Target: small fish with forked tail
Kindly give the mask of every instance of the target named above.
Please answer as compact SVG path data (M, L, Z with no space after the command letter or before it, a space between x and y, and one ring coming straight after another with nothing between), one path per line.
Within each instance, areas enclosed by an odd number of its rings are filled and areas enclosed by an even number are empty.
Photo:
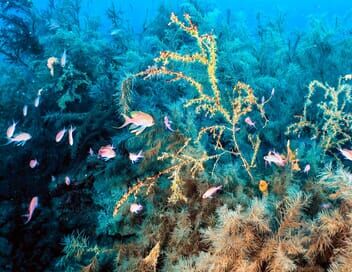
M129 158L132 163L133 164L137 162L142 158L144 157L142 153L142 150L140 150L139 153L135 154L137 153L129 153Z
M146 113L139 111L133 111L135 112L131 112L131 117L126 116L128 115L122 114L125 119L125 121L123 125L117 128L119 129L131 124L130 128L131 132L137 135L141 134L147 127L150 127L154 125L154 120L152 116Z

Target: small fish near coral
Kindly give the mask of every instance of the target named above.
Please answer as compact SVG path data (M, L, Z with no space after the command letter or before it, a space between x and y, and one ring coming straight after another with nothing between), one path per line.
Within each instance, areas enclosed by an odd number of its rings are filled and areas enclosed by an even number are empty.
M32 198L29 205L28 210L28 214L22 215L25 217L27 217L27 219L24 224L26 224L30 222L32 218L34 212L37 207L38 207L39 203L39 198L36 196Z
M222 189L222 185L219 186L213 187L212 187L207 190L202 196L203 200L204 199L210 198L209 199L213 198L213 197L218 191Z
M125 120L124 124L117 128L119 129L123 128L126 126L130 125L130 131L136 135L138 135L142 133L146 128L151 127L154 125L154 120L152 116L146 113L139 111L133 111L135 112L131 112L131 117L127 116L128 115L123 114L123 116Z
M107 161L116 157L116 152L114 151L114 147L111 145L105 145L107 146L102 146L98 151L98 157L102 158L103 160Z

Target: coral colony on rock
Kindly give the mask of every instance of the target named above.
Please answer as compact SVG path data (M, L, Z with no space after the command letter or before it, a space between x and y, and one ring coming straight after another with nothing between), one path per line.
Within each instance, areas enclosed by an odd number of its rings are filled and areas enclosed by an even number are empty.
M322 16L311 17L309 26L299 31L288 30L283 14L271 17L258 13L255 25L249 27L244 16L227 11L225 16L209 1L185 0L172 10L162 3L153 18L148 18L141 33L136 34L117 5L112 2L105 15L110 24L109 30L97 17L82 14L83 0L50 0L42 11L27 0L0 1L0 101L1 156L0 173L0 271L195 271L351 272L352 268L352 43L352 14L330 18Z

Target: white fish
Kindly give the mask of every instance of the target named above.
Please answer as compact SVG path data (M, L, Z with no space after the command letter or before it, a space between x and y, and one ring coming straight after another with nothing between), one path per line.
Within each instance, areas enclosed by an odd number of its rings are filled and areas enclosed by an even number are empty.
M136 163L137 162L142 158L145 157L142 154L142 150L140 150L138 154L134 153L129 153L129 159L131 160L132 164Z
M137 214L143 210L143 206L139 204L135 203L132 203L130 207L130 212L133 213Z
M73 141L73 133L76 129L76 127L74 128L73 129L72 124L68 132L69 142L70 145L72 146L74 142Z
M65 183L68 187L71 183L71 181L69 176L66 176L65 179Z
M66 64L67 57L66 53L66 49L65 49L61 57L60 62L62 68L64 68Z
M14 122L13 120L13 124L9 127L8 128L6 133L7 137L7 138L11 138L13 135L15 131L16 127L16 126L18 122Z
M38 90L37 95L37 96L41 96L42 92L43 92L43 88L42 88Z
M37 108L39 106L40 100L40 96L37 96L34 102L34 106Z
M24 105L23 110L23 116L26 117L28 112L28 106L26 105Z
M214 187L212 187L207 190L203 195L202 197L203 199L208 198L212 198L213 195L218 191L222 189L222 185Z

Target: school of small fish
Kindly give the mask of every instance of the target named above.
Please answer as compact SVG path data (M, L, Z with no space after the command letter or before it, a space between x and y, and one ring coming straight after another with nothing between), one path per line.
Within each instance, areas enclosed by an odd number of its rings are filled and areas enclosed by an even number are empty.
M123 114L125 121L118 129L120 129L130 125L129 131L137 136L144 132L147 128L151 127L155 124L153 118L150 114L140 111L131 111L130 116ZM6 135L8 142L7 144L13 143L18 146L22 146L33 137L27 132L22 132L15 134L18 122L13 121L11 125L7 128ZM100 147L96 156L92 148L89 149L89 156L95 156L105 161L108 161L116 157L115 147L109 144ZM264 161L270 165L272 163L280 167L284 167L289 160L284 156L274 151L269 151L267 155L263 157ZM71 125L68 129L64 127L56 133L55 142L59 144L68 133L68 144L73 147L74 141L74 133L76 128ZM60 59L51 56L47 61L47 66L52 77L54 76L55 65L59 63L62 68L66 67L67 59L66 48ZM23 216L27 217L25 224L30 222L35 211L39 204L39 200L38 196L34 196L31 200L28 207L28 213ZM208 188L202 195L202 199L211 199L222 189L222 185ZM130 152L128 157L133 165L144 158L143 149L136 153ZM269 183L264 180L260 180L258 184L259 189L265 197L268 193ZM139 214L143 209L143 205L136 203L130 204L130 212L133 214ZM175 132L171 126L172 122L166 114L163 120L166 131ZM352 150L346 149L338 149L347 160L352 160ZM37 91L37 96L34 101L34 107L38 108L40 104L41 96L44 89L42 88ZM39 162L36 157L29 161L29 167L33 169L39 166ZM250 127L256 128L256 125L248 115L243 121ZM24 105L22 111L23 117L28 116L28 105ZM65 176L64 182L67 186L71 186L71 177ZM311 168L309 163L305 165L303 172L308 174ZM275 89L272 89L270 98L267 100L262 96L262 105L274 95ZM52 181L55 181L55 176L52 176ZM240 130L237 127L235 131Z

